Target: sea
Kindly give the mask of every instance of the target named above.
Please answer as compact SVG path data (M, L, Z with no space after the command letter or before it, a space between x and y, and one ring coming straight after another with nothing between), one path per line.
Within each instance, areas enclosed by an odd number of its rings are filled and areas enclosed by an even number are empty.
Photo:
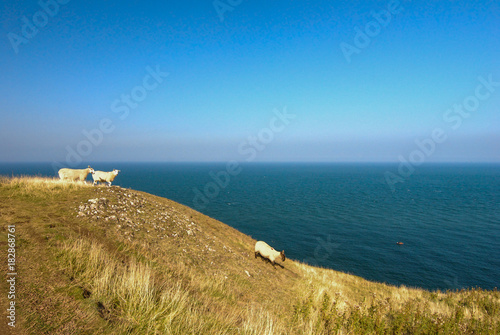
M104 171L121 170L113 184L150 193L177 201L225 223L256 239L265 241L278 250L285 250L287 257L314 265L349 273L370 280L399 286L416 287L432 290L453 290L478 287L489 290L500 287L500 164L426 164L409 169L396 164L270 163L96 163L89 163L94 169ZM57 176L57 169L50 163L1 163L0 175L24 175ZM249 245L249 252L253 252L253 246Z

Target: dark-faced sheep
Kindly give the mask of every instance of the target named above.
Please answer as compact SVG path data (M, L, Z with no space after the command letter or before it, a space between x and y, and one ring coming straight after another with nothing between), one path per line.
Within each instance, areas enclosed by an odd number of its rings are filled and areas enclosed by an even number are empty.
M278 258L282 258L280 259L284 262L286 258L284 250L280 252L278 251L277 251L266 243L262 241L258 241L255 245L255 259L259 255L263 258L269 259L275 268L276 260Z

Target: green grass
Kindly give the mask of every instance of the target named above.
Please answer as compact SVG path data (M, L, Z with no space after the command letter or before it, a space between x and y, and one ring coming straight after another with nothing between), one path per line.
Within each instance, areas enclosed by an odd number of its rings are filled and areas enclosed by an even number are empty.
M0 249L7 250L7 225L16 225L16 247L18 280L17 322L15 331L0 324L0 333L33 334L496 334L500 333L500 292L472 289L445 292L390 286L332 270L314 267L289 259L277 268L253 256L253 239L220 222L172 201L141 192L114 187L92 187L88 184L62 182L52 178L0 178L0 212L3 223L0 236ZM0 304L7 306L7 286L5 280L1 284ZM104 199L92 206L89 199ZM2 272L7 273L6 264L1 264Z

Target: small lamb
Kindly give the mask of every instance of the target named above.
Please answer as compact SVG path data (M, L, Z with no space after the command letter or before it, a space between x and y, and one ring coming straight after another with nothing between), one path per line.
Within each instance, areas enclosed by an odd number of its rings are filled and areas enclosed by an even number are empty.
M58 171L58 174L61 180L80 181L85 181L89 173L94 173L94 169L92 169L89 165L88 168L84 169L75 169L63 168Z
M282 261L284 262L286 258L284 250L280 252L277 251L266 243L262 241L258 241L255 245L255 257L256 259L258 254L263 258L269 259L275 268L276 261L275 263L275 260L279 257L281 257Z
M92 173L92 177L94 181L93 185L97 184L99 182L107 182L110 187L112 182L113 181L120 171L121 170L114 169L113 171L109 172L97 171L93 171Z

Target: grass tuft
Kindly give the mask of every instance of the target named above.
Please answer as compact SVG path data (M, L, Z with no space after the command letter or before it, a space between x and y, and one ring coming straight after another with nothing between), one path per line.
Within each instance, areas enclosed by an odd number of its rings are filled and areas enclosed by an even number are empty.
M127 265L118 261L97 243L81 239L63 246L60 254L61 264L66 273L76 279L76 285L82 285L89 290L91 298L106 319L116 325L116 330L120 332L130 332L139 334L163 332L174 333L189 325L186 321L186 315L192 316L192 322L198 321L190 307L188 294L182 288L179 283L154 284L152 267L132 259ZM197 327L203 326L198 323Z
M7 187L16 191L18 195L41 196L45 195L48 193L59 193L93 186L92 184L84 181L67 181L56 178L42 177L22 176L12 177L0 176L0 187Z

